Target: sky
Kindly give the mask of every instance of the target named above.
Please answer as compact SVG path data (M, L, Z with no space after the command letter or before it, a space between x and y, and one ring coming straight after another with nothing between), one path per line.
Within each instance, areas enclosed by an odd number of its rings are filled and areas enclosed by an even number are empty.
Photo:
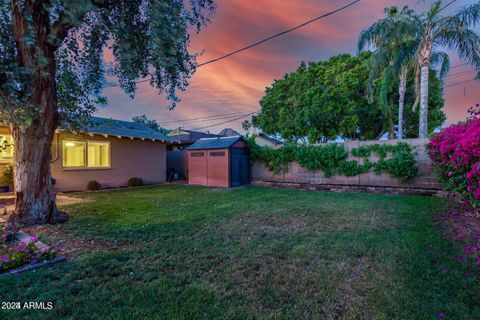
M185 92L180 93L181 101L174 110L169 110L168 105L156 89L149 86L148 82L139 84L135 99L130 99L119 87L105 88L104 92L109 102L107 107L98 110L98 116L127 120L143 114L170 129L181 127L185 129L194 129L216 133L225 128L229 127L242 132L241 122L249 117L238 119L242 115L259 110L259 102L268 86L276 79L282 78L284 74L295 70L301 62L324 60L341 53L355 54L358 36L362 30L384 16L383 8L394 5L399 6L408 5L422 12L435 1L429 0L393 1L363 0L355 5L341 12L226 59L199 68L190 80L190 84ZM291 0L287 1L271 0L216 0L217 9L211 18L211 23L202 29L199 34L193 33L191 39L190 53L204 52L198 59L199 63L215 58L302 23L351 2L351 0ZM467 66L456 66L463 63L452 53L451 60L452 69L446 81L445 108L448 124L465 119L469 107L480 102L480 82L457 83L474 78L475 72ZM443 12L447 14L452 13L460 7L475 1L471 0L458 0ZM192 121L178 121L209 117Z

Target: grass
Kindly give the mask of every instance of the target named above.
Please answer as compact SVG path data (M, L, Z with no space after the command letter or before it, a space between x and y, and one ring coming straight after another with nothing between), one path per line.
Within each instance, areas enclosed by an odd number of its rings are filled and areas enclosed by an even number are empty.
M97 252L84 252L64 263L18 276L0 278L0 301L52 301L54 310L0 310L1 319L209 319L282 318L289 319L310 318L333 319L435 319L440 311L452 319L480 319L480 287L477 281L464 277L468 266L454 260L455 245L443 239L432 226L431 216L446 205L443 200L428 197L325 193L250 187L232 190L224 190L172 185L166 186L78 194L94 201L67 207L72 220L56 229L77 239L107 245L108 249Z

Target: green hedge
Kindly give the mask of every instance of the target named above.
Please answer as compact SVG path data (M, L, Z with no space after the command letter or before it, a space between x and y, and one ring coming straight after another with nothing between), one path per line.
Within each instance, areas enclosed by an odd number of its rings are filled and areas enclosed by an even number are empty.
M386 172L403 182L413 179L417 174L418 170L414 156L414 148L407 143L401 142L395 145L376 144L352 149L352 155L359 158L363 159L363 161L351 160L347 160L349 154L342 144L328 144L319 146L305 145L299 145L292 143L286 143L280 148L276 149L258 146L253 137L247 137L247 142L250 148L250 152L251 162L260 161L264 163L269 170L276 174L282 171L287 172L289 162L297 161L303 167L311 171L322 170L327 177L336 174L348 176L354 176L369 172L372 168L376 174ZM380 159L374 163L368 159L373 153L377 154ZM388 154L393 156L386 160Z

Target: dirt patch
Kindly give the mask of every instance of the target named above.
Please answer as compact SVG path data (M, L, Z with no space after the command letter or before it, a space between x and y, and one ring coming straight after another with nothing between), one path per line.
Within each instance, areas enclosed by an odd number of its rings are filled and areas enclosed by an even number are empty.
M93 202L94 200L86 198L78 198L70 196L68 196L64 194L57 194L56 198L57 202L57 206L70 205L78 204L83 203ZM11 197L0 197L0 204L6 205L5 206L6 212L7 214L2 216L3 219L7 220L8 216L12 214L15 207L15 200L14 196L9 196ZM3 211L1 211L0 214L3 214Z
M67 205L71 205L76 204L93 202L94 201L93 199L83 198L78 198L70 196L68 196L64 194L57 194L56 201L57 199L57 204L58 206Z

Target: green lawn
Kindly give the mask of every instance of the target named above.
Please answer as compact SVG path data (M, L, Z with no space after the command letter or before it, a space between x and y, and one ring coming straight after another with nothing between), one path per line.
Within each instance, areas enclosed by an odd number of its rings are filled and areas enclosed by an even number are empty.
M251 187L231 190L169 185L165 186L78 194L95 201L66 208L72 219L57 230L88 242L99 243L114 249L97 252L84 252L48 269L0 278L0 301L52 301L55 309L48 311L1 311L0 319L143 319L217 319L274 318L297 319L309 318L332 319L436 319L438 311L445 313L447 319L480 319L480 287L477 281L463 276L469 267L454 260L455 246L442 238L432 226L431 217L446 204L443 200L427 197L324 193Z

